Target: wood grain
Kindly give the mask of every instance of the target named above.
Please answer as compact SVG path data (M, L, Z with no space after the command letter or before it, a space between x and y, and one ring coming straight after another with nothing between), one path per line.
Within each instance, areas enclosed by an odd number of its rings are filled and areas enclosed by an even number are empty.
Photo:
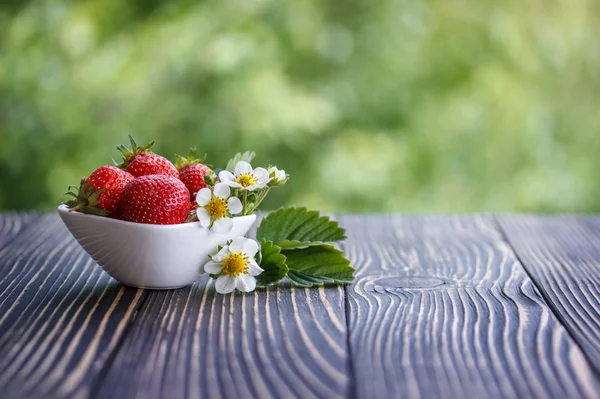
M203 275L193 286L173 291L150 291L134 321L133 326L101 385L97 397L181 398L292 397L318 397L337 398L346 397L349 386L349 378L344 301L344 288L339 285L314 289L295 288L285 284L247 294L238 293L223 295L216 293L213 280ZM266 214L257 214L255 228ZM255 238L256 228L248 236ZM124 369L133 371L124 375Z
M98 393L98 397L175 398L216 397L234 398L257 397L263 398L276 397L345 397L348 381L343 300L343 288L298 289L281 287L244 294L220 295L215 293L213 281L205 277L191 287L174 291L155 291L150 293Z
M357 281L352 286L303 289L281 286L248 294L218 295L206 276L187 289L168 291L145 291L125 288L103 273L75 242L55 215L34 218L17 229L18 221L0 223L10 241L0 249L0 394L1 398L128 397L150 398L241 397L359 397L363 398L418 397L599 397L597 375L575 341L580 343L591 362L598 360L598 289L600 219L514 217L500 218L500 224L536 283L530 279L492 217L432 217L346 216L339 219L350 237L343 247L357 269Z
M498 220L509 241L546 300L581 347L588 358L595 366L596 370L600 372L600 218L568 216L549 217L531 216L501 216Z
M40 216L34 212L27 213L15 212L4 212L0 214L0 248L2 247L12 240L23 228L34 220Z
M134 312L143 291L125 288L109 277L88 257L71 236L56 215L48 215L40 218L31 224L8 245L0 250L0 393L3 398L57 398L70 397L85 398L91 394L92 386L100 376Z
M449 397L554 397L558 398L597 397L600 393L595 375L580 350L551 311L501 235L492 220L484 217L428 217L346 216L339 220L348 231L349 239L343 247L358 270L356 283L348 288L348 316L353 379L352 391L360 398L406 397L412 398Z

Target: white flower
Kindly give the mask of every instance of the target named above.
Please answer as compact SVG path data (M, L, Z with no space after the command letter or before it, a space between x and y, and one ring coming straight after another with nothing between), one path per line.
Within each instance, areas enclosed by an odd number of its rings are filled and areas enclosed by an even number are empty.
M233 188L239 188L251 191L265 187L270 180L268 171L261 167L253 169L249 162L241 161L236 164L234 171L234 174L228 171L224 170L219 173L219 178L221 182Z
M273 166L268 169L268 172L271 179L271 184L274 185L280 185L284 183L287 179L287 175L285 171L286 170L279 170L277 167Z
M238 237L232 241L229 245L222 248L217 254L212 256L212 260L205 264L204 268L205 272L219 276L216 280L215 286L218 293L225 294L232 292L236 288L241 291L246 292L250 292L254 290L256 286L256 277L263 271L253 259L258 250L258 245L256 241L242 237Z
M196 196L196 201L199 206L196 211L200 224L204 227L211 227L215 232L225 234L230 232L233 227L233 223L231 215L239 214L243 208L241 201L235 197L231 197L231 190L229 186L223 183L217 183L212 191L210 188L204 188L199 191Z

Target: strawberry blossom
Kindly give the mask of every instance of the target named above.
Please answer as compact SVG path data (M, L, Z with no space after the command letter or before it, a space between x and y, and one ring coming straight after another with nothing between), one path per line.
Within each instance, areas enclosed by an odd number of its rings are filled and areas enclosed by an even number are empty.
M196 211L197 216L200 222L201 226L213 229L215 232L225 234L230 232L233 227L233 221L230 216L241 213L243 208L241 201L236 197L231 197L231 189L227 184L221 183L217 183L212 190L207 187L200 190L196 196L196 201L199 206Z
M270 167L269 167L268 171L270 179L269 186L278 186L282 185L287 181L288 177L285 171L274 166Z
M234 173L224 170L219 173L219 178L221 182L233 188L238 188L244 190L253 191L265 187L270 180L269 173L265 168L260 167L253 169L250 163L243 161L239 161L234 168Z
M229 245L224 246L218 253L212 256L210 261L204 265L204 271L217 276L215 286L217 292L223 294L229 293L236 289L243 292L250 292L254 290L256 286L256 281L255 277L262 273L263 269L259 267L254 258L258 250L258 245L256 241L242 237L238 237L232 241Z

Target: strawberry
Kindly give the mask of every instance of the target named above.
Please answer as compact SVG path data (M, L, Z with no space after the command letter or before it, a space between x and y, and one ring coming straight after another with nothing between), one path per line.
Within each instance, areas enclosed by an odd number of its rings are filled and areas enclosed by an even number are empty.
M75 211L80 211L83 213L104 216L114 215L125 186L135 178L129 173L113 166L102 166L97 169L86 179L82 179L79 188L70 185L69 190L74 189L78 192L70 192L64 193L75 198L65 202L68 208Z
M138 147L131 135L129 137L131 144L130 148L123 145L118 145L117 149L123 153L123 162L117 166L130 173L135 177L150 175L165 175L179 178L179 173L172 163L167 159L157 154L154 154L150 149L154 144L154 142L142 147Z
M194 199L196 194L199 190L215 183L216 176L212 170L207 166L202 164L202 159L196 159L196 149L191 148L188 157L184 159L181 155L176 155L176 167L179 172L179 178L186 186L190 192L192 201Z
M119 216L123 220L140 223L166 225L184 223L191 209L190 195L188 190L178 178L162 175L148 175L135 178L125 188L119 206Z

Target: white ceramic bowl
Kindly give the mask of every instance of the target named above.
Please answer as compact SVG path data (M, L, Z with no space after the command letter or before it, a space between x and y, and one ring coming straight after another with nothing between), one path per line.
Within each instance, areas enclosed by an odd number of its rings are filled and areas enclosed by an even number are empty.
M208 255L220 245L224 245L227 241L246 234L254 223L257 215L252 215L233 218L233 230L228 234L220 234L201 227L199 223L190 223L175 225L156 225L135 223L75 212L70 212L62 205L58 207L59 215L73 236L92 258L111 276L125 285L142 288L157 289L171 289L186 286L193 283L198 275L201 266L209 260Z

